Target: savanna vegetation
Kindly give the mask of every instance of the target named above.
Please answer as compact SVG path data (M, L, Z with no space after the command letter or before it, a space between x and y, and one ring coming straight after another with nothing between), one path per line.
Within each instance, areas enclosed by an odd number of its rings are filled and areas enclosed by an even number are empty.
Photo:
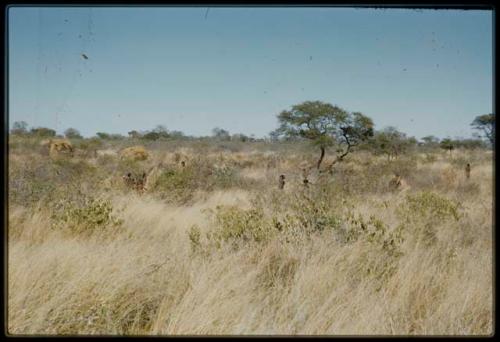
M237 334L258 335L490 335L493 331L493 154L490 144L480 139L442 139L431 136L418 140L392 127L376 130L372 119L362 114L319 102L305 102L277 115L281 126L264 140L215 128L211 137L190 137L161 126L146 132L132 131L125 136L100 132L95 137L85 138L74 128L66 130L64 138L49 128L28 128L27 123L15 123L9 136L8 177L8 332L14 334L185 335ZM50 148L54 138L70 141L72 153ZM475 127L483 127L485 120L474 120ZM284 180L283 190L279 187L280 174Z

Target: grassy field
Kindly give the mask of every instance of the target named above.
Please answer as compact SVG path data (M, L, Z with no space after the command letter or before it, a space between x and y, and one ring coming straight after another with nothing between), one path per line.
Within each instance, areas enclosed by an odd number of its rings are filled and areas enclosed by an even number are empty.
M310 173L310 188L303 187L301 168L314 163L319 153L303 145L262 143L159 142L146 146L151 157L144 161L121 160L117 151L126 145L105 143L93 154L84 143L75 142L75 157L52 160L37 139L10 137L9 165L8 294L8 330L10 334L191 335L201 334L402 335L488 335L493 333L492 243L493 163L491 151L415 152L390 161L363 151L353 153L335 167L332 175ZM148 172L147 191L142 194L126 187L121 177L127 173ZM409 186L395 191L387 186L394 172L400 172ZM285 189L278 190L278 175L286 175ZM469 161L472 166L471 179L465 179L464 168Z

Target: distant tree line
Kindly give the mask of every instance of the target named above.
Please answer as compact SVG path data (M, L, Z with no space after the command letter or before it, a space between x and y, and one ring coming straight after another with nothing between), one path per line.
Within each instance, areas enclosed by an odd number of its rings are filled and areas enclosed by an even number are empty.
M198 137L202 139L208 139L221 142L234 141L244 142L267 141L275 142L284 141L309 141L319 148L320 154L317 164L318 169L325 155L327 148L333 148L336 156L336 161L340 161L354 149L360 149L369 150L376 154L386 155L389 160L396 159L401 155L415 148L432 149L440 148L450 152L457 148L472 149L492 147L495 139L495 115L491 113L477 116L471 123L472 128L477 131L474 138L448 138L441 139L431 135L423 137L419 141L414 137L410 137L391 126L375 131L372 119L359 112L350 112L337 106L318 101L306 101L278 114L279 127L270 133L266 139L260 139L240 133L232 134L228 131L219 127L212 128L212 135L208 137ZM185 135L182 131L168 130L164 125L157 125L154 129L143 131L132 130L128 132L128 137L120 134L97 132L95 137L89 138L94 141L99 140L113 140L134 139L148 141L195 139L195 137ZM16 135L38 137L42 138L63 137L70 139L84 139L76 128L69 128L65 130L63 135L57 135L55 130L45 127L35 127L29 128L25 121L15 121L9 134Z
M396 159L401 155L416 149L434 149L441 148L452 153L453 149L460 148L471 149L491 147L494 141L495 114L482 115L475 118L471 125L482 133L474 139L452 138L440 139L434 136L425 136L419 141L414 137L410 137L393 127L386 127L381 130L375 130L372 119L359 112L350 112L335 105L319 101L307 101L293 106L288 110L283 111L277 116L280 126L269 134L270 141L285 141L302 140L309 141L320 149L320 155L316 165L319 171L327 149L332 149L336 157L329 169L335 163L341 160L355 149L369 150L375 154L387 156L388 160Z

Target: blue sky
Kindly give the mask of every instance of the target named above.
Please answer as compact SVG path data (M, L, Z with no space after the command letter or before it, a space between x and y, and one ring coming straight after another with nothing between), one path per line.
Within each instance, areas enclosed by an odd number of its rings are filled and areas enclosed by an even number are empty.
M470 122L478 115L492 112L493 53L492 48L492 11L329 8L255 8L187 7L183 8L163 7L99 7L47 7L43 8L11 7L9 11L9 122L25 120L29 125L51 127L60 132L69 127L76 127L86 137L100 131L125 134L132 129L149 130L159 124L194 135L209 135L214 127L221 127L231 132L264 136L278 126L276 114L292 105L308 100L319 100L338 105L350 111L360 111L374 120L377 130L390 125L418 138L431 134L440 137L471 137Z

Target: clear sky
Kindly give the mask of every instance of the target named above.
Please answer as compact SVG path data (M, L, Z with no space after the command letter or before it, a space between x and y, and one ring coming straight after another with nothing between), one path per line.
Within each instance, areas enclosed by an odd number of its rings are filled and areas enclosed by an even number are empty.
M216 125L235 133L265 135L278 126L276 114L292 105L308 100L326 101L352 111L360 111L374 120L377 129L391 125L412 136L470 137L473 132L470 125L475 116L492 112L493 72L492 30L493 13L489 11L331 8L157 7L65 7L10 7L9 12L9 122L25 120L30 127L43 126L53 128L60 132L69 127L77 128L85 137L100 132L127 134L131 130L149 130L160 124L171 130L179 130L191 135L209 135Z

